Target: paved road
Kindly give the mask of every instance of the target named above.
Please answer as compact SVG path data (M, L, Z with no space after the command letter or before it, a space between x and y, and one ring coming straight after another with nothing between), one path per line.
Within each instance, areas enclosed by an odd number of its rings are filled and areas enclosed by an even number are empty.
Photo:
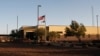
M98 48L93 47L91 48L67 48L63 47L65 48L60 47L48 46L40 45L42 46L38 45L36 45L21 43L0 43L0 56L100 56L100 49Z

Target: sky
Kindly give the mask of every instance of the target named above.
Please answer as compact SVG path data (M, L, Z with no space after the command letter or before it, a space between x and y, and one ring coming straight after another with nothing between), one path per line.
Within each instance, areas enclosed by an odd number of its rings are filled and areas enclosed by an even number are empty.
M94 27L95 26L97 25L96 16L97 15L100 15L100 0L0 0L0 34L7 34L7 29L9 34L12 31L10 30L17 29L17 15L18 17L18 28L20 28L22 26L36 26L37 24L37 6L40 5L42 6L40 7L39 8L39 16L45 15L46 23L46 25L70 25L72 20L74 20L78 22L78 23L82 23L86 26L92 26L92 11L91 7L93 7L94 21L93 19L94 23ZM100 25L99 19L100 17L98 16L98 22L99 22L98 24ZM39 24L42 24L40 21Z

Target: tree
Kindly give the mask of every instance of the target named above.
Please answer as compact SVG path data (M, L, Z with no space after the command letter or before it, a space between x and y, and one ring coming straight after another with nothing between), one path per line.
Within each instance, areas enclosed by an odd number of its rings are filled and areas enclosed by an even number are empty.
M78 22L74 21L72 21L70 26L72 30L77 31L79 27L79 26Z
M56 32L53 31L48 33L48 37L50 41L55 41L56 37L60 37L60 34Z
M23 31L20 31L16 29L15 29L11 31L10 35L15 39L23 38Z
M76 36L78 39L80 43L81 41L80 36L84 36L86 31L86 30L85 26L81 23L82 24L78 24L78 22L74 21L72 21L69 29L67 26L65 30L66 34L64 35L69 36Z
M67 27L66 26L65 32L66 32L65 36L74 36L74 31L71 29Z
M47 33L44 28L40 28L36 30L35 31L36 35L37 33L38 41L40 38L40 41L45 40L45 31Z
M18 36L18 30L12 30L10 35L16 39Z
M80 34L81 35L84 37L86 30L85 26L81 23L78 31Z

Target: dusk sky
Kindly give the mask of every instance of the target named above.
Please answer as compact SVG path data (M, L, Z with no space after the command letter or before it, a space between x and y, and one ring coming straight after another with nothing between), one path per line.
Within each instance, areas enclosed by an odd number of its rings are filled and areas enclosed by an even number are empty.
M37 24L37 5L41 5L40 10L40 16L45 15L46 15L46 24L49 25L70 25L72 20L76 20L77 22L82 23L86 26L92 26L92 11L91 6L93 6L94 10L94 22L96 27L96 15L98 15L100 15L100 4L100 0L0 0L0 34L6 34L7 32L7 23L8 25L8 33L10 33L12 29L16 29L17 28L16 24L17 26L17 15L19 18L18 17L19 21L19 25L18 28L20 28L22 26L36 26ZM100 16L98 17L99 20L98 20L99 24L100 26L100 22L99 22L100 20L99 18L100 18Z

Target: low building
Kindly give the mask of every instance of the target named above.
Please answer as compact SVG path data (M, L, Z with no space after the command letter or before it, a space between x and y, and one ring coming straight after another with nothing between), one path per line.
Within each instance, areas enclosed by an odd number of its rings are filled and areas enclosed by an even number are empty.
M86 28L86 36L83 38L80 39L90 39L88 40L98 39L100 37L97 37L97 34L100 35L99 33L100 31L100 27L97 28L96 26L85 26ZM62 25L48 25L50 26L46 26L46 27L47 31L52 32L50 31L54 31L60 33L60 34L62 37L65 33L65 28L70 26ZM20 29L22 32L23 30L23 37L26 38L26 34L29 32L33 32L37 29L37 26L22 26ZM41 28L41 27L44 28L45 26L43 25L39 25L38 27ZM65 38L61 37L62 38L64 39ZM73 39L74 39L74 38L73 37Z
M7 34L0 34L0 42L8 42L12 41L11 38L11 36Z
M24 35L22 37L26 38L26 34L29 32L34 32L36 30L36 26L23 26L18 30L22 31L22 35Z

